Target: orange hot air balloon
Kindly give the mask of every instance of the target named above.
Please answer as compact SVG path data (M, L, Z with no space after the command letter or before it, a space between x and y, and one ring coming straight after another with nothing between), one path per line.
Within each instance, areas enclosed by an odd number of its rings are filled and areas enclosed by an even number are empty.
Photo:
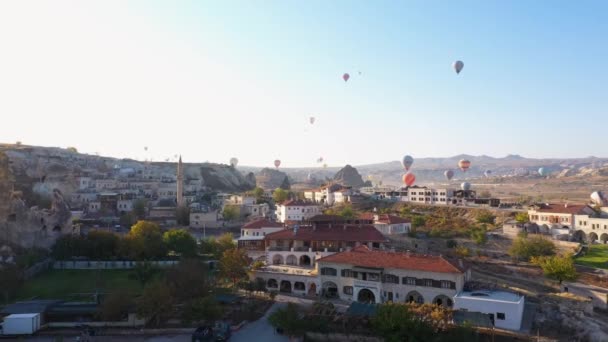
M465 172L469 169L471 162L469 160L463 159L458 162L458 167L464 172Z
M403 175L403 182L408 186L412 186L415 182L416 177L415 176L413 173L409 173L409 172Z
M347 82L349 80L350 76L348 73L344 73L342 77L345 82Z
M276 168L280 168L279 167L281 163L281 161L277 159L277 160L274 161L274 165Z

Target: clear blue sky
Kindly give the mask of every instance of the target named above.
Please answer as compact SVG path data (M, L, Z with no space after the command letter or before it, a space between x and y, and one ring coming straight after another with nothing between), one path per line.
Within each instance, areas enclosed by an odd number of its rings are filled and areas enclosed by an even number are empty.
M501 156L511 153L532 157L563 157L606 156L608 111L608 1L231 1L108 1L31 3L17 0L0 2L0 112L4 121L0 128L0 141L53 146L76 146L80 151L122 157L163 159L181 153L186 161L226 162L234 155L245 165L269 166L278 157L285 167L314 165L320 155L332 166L398 160L405 152L415 157L448 156L462 153ZM457 58L465 62L464 70L457 76L450 67ZM306 122L310 115L318 119L312 128ZM352 77L346 84L340 79L345 71Z

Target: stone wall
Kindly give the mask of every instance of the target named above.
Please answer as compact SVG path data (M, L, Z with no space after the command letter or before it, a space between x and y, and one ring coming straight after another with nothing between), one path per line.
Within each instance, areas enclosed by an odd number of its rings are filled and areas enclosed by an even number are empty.
M138 262L125 260L123 261L56 261L52 264L54 269L131 269L135 267ZM160 267L169 267L175 265L180 262L176 260L162 260L160 261L150 261L149 263L155 266Z

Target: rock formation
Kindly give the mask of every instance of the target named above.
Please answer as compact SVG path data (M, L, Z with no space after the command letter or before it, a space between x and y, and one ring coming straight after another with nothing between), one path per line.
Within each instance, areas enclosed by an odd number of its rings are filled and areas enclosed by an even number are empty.
M365 183L362 178L362 176L358 173L357 169L350 165L346 165L346 166L336 173L333 178L333 182L340 184L344 186L351 186L354 188L359 188L365 185Z
M284 184L287 178L288 177L286 173L273 169L267 168L263 168L256 176L257 185L262 188L266 190L273 190L280 187ZM290 184L289 180L287 180L287 184Z

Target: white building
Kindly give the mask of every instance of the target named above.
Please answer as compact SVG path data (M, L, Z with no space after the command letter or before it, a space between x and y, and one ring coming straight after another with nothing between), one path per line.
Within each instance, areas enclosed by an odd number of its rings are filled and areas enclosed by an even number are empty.
M95 213L101 210L101 202L97 201L91 201L93 202L89 202L87 208L89 213Z
M273 233L284 229L283 224L265 219L257 219L259 220L252 221L244 225L241 230L241 235L238 240L238 248L246 250L249 256L255 259L265 255L265 246L264 239L267 234Z
M454 196L454 190L445 188L440 189L436 189L425 187L412 186L407 188L407 201L415 203L432 204L441 204L446 205L451 203ZM403 201L404 196L400 197Z
M189 226L192 228L218 228L222 226L222 222L218 218L218 211L210 211L206 212L200 211L191 211L189 217Z
M79 177L78 180L78 184L79 190L84 190L90 188L92 185L91 178L89 177Z
M454 309L459 310L464 310L472 312L481 312L489 315L491 320L497 328L516 331L520 330L525 304L525 297L518 294L502 291L496 291L479 290L475 291L463 291L454 296Z
M225 200L224 203L228 205L252 205L256 204L256 198L251 196L239 195L230 195L230 197Z
M133 209L133 201L131 200L118 200L117 203L117 208L116 208L118 212L131 212Z
M387 240L372 225L363 225L339 224L334 223L330 224L315 224L292 229L282 229L276 232L267 234L264 239L266 262L266 267L255 272L255 277L263 279L266 283L269 290L276 290L287 293L318 295L321 289L320 279L317 270L317 261L321 258L349 249L364 245L370 248L383 248Z
M579 229L574 215L592 215L595 213L593 209L587 205L567 204L554 204L544 203L531 206L528 211L528 217L531 222L537 224L539 227L539 233L556 235L564 230L568 230L573 234ZM556 234L552 234L552 230L556 230ZM582 238L586 237L583 233L581 237ZM586 222L581 219L581 223Z
M95 180L95 187L97 191L115 189L116 187L117 181L114 179L99 179Z
M326 186L320 188L307 191L304 192L304 196L307 201L328 205L333 205L337 203L342 203L349 202L351 197L354 193L351 187L346 187L336 184L332 185Z
M372 250L365 246L360 246L352 250L339 253L319 259L318 264L322 293L330 297L338 297L343 300L376 303L381 303L386 301L428 303L452 307L453 303L452 298L461 291L465 282L470 278L470 271L462 262L455 264L440 256L435 256Z
M258 204L244 204L239 207L241 207L240 212L242 216L248 216L249 219L252 219L262 217L267 217L270 211L270 206L266 203L262 203Z
M277 217L277 221L284 223L287 221L300 221L305 220L309 218L318 214L322 213L322 206L314 203L292 200L290 200L278 205L277 206L276 213Z
M374 215L374 227L384 235L404 234L409 232L411 229L411 220L397 216L391 215Z
M608 217L602 217L596 214L593 215L585 214L580 215L574 215L575 230L573 234L574 239L580 241L584 241L592 243L596 242L607 243L608 241Z

